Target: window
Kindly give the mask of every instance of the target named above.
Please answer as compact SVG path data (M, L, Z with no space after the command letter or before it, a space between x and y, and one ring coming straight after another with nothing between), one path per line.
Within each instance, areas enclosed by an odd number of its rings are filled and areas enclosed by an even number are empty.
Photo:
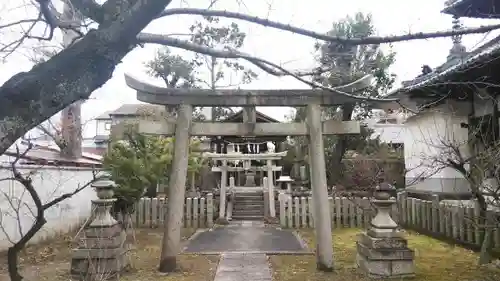
M111 122L107 122L104 124L104 128L107 132L108 131L111 129Z

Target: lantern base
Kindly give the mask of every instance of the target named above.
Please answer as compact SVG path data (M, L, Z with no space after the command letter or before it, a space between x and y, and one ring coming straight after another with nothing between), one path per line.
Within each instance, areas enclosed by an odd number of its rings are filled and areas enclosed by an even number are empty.
M414 257L414 252L407 247L407 240L402 237L393 237L379 238L370 236L368 233L363 233L358 236L356 261L359 268L367 274L369 278L380 279L393 279L411 278L415 276Z

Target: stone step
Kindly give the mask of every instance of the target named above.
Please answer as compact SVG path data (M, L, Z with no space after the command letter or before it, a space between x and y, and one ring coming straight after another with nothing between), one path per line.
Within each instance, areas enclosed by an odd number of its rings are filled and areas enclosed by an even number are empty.
M262 215L253 216L241 215L233 215L232 218L232 220L248 220L248 221L263 220L264 218L264 216Z
M255 200L251 200L245 199L246 200L239 199L241 200L235 200L233 201L237 203L235 204L240 204L244 205L246 204L250 205L255 204L264 204L264 199Z
M233 210L259 210L264 209L264 205L262 204L236 204L234 205L233 206Z
M261 193L260 195L256 194L235 194L235 198L262 198L264 197Z
M237 216L235 217L251 216L249 217L258 216L264 216L264 212L262 211L256 211L258 212L252 211L239 211L237 212L233 211L232 215L233 217Z
M239 198L242 199L260 199L264 198L264 195L244 195L242 196L237 194L233 197L237 199Z

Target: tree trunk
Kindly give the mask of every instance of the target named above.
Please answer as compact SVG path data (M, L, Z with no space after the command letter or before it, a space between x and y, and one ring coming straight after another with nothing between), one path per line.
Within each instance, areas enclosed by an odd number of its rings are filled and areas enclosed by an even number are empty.
M28 131L57 113L76 101L88 98L93 91L101 86L110 79L117 64L121 62L124 56L137 45L136 35L149 24L171 1L167 0L145 0L136 2L130 9L118 11L110 17L110 21L101 23L98 29L89 31L82 39L45 62L35 65L30 71L18 73L12 77L0 87L0 155L4 153L13 143Z
M491 263L492 259L492 257L490 251L492 247L492 228L487 226L486 226L484 230L483 240L482 241L479 258L478 263L480 265Z
M473 194L477 201L477 206L475 206L479 208L479 224L483 226L484 233L481 238L482 243L481 244L480 255L478 261L479 265L490 263L492 259L490 251L491 251L492 237L492 230L489 224L491 220L488 214L488 206L484 196L479 189L477 190L473 190Z
M193 193L193 195L196 191L196 174L193 170L193 172L191 172L191 190Z
M82 137L81 114L81 106L84 101L77 101L64 109L61 113L61 133L62 137L63 147L60 147L62 156L68 158L80 158L82 155Z
M333 165L337 165L337 167L341 167L342 159L344 155L347 150L348 144L348 135L338 135L337 137L338 139L334 149L333 156L330 161L330 165L326 164L329 166ZM354 108L354 105L345 104L342 109L342 121L351 121L353 112ZM330 169L330 181L336 184L341 180L342 174L342 169L338 168L338 169Z
M82 155L82 137L81 112L81 106L84 101L77 101L64 109L61 113L61 137L63 142L60 148L62 157L79 159ZM72 20L76 18L83 20L82 16L70 5L65 1L62 17L62 20ZM71 29L63 30L63 44L65 48L70 46L78 37L78 33L77 33Z

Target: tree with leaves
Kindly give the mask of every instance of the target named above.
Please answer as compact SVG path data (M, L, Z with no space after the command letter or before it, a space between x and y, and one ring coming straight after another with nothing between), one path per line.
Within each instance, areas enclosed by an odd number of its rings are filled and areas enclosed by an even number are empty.
M211 78L207 79L198 78L197 83L202 87L206 87L215 91L217 88L227 88L249 83L258 76L256 73L235 60L225 59L221 59L213 56L196 53L192 63L199 68L205 68L208 72ZM198 21L190 27L191 37L191 42L203 46L214 49L237 50L243 46L246 36L246 34L240 30L238 24L233 22L228 26L220 25L220 19L215 17L204 17L205 23ZM230 108L218 107L213 107L211 112L212 120L219 120L234 111ZM229 84L222 84L228 77L230 81ZM238 75L234 84L232 74Z
M145 193L149 189L156 191L157 184L161 181L168 180L173 154L173 138L169 138L158 136L148 136L140 134L135 131L130 131L125 134L124 140L116 141L113 142L103 160L104 168L109 172L112 179L116 182L115 197L118 199L114 206L114 211L124 214L130 214L133 210L134 205ZM196 174L200 169L199 164L201 156L195 152L199 146L199 142L192 141L190 145L190 153L188 161L189 169L192 173Z
M395 53L391 50L385 53L381 50L379 45L357 45L330 42L326 43L317 43L314 49L318 52L316 73L313 77L315 82L327 87L333 87L354 81L372 72L376 79L376 84L357 94L366 97L380 97L390 89L395 80L395 74L389 73L389 67L394 63ZM327 176L330 183L335 183L339 181L341 176L341 169L333 168L339 166L344 155L347 150L363 151L363 147L378 140L369 140L373 131L365 126L361 126L361 134L355 135L342 135L325 137L325 159L328 172ZM327 35L356 39L366 38L374 35L376 31L370 14L357 13L353 17L349 16L334 23ZM363 101L334 107L323 107L324 118L346 121L363 119L371 116L371 108L369 104ZM305 120L305 108L297 108L295 120Z
M196 67L193 61L187 61L179 55L173 54L170 48L166 47L158 49L153 59L145 63L148 74L156 78L159 78L164 81L165 85L169 88L197 88L197 74ZM205 118L201 111L202 107L194 107L193 112L193 119L197 121L203 121ZM175 110L174 108L167 108L171 112Z

